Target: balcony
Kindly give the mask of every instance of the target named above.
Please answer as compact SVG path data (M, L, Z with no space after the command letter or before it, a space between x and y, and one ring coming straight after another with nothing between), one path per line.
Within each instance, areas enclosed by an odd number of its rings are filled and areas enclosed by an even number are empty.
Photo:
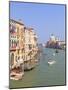
M23 49L24 47L23 46L21 47L15 45L15 46L10 47L10 51L14 51L18 49Z
M10 46L10 51L15 51L16 50L16 46L12 46L11 48Z

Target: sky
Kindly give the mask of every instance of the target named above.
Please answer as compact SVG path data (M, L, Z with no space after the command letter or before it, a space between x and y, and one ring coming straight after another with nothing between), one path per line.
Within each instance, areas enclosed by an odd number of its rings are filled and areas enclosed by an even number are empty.
M36 33L38 37L38 42L40 43L44 43L48 41L50 37L51 34L53 34L59 38L61 40L65 40L65 5L50 4L46 4L45 2L45 4L39 3L29 3L21 2L23 3L19 2L10 2L10 18L16 20L17 20L21 19L23 23L24 23L26 27L30 27L34 28L34 30Z

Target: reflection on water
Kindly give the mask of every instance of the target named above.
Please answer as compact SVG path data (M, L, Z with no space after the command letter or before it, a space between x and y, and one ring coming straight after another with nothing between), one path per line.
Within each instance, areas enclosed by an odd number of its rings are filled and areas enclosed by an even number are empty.
M65 83L65 51L61 50L60 49L58 54L57 52L54 56L53 54L55 53L55 49L53 49L43 48L42 52L39 57L39 61L38 64L33 70L25 72L25 74L22 80L16 81L10 80L10 87L14 88L17 87L30 87L41 86L56 85L64 85ZM48 61L49 59L57 61L56 62L56 63L52 65L48 65Z

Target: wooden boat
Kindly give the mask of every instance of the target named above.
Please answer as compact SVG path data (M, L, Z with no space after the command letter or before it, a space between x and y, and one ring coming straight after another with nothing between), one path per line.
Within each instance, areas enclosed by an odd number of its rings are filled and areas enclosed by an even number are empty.
M10 75L10 79L15 80L21 80L23 75L25 74L22 72L18 73L12 72Z
M10 79L15 80L21 80L24 74L24 72L21 66L16 67L16 66L10 70Z

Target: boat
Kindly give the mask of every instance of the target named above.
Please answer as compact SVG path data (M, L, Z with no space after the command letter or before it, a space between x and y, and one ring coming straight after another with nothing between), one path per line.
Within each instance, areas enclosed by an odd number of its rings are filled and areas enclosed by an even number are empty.
M57 62L54 60L49 60L48 63L50 65L55 64Z
M10 74L10 79L15 80L21 80L24 74L24 72L20 72L19 70L12 70Z
M57 51L56 49L55 53L59 53L58 49Z

